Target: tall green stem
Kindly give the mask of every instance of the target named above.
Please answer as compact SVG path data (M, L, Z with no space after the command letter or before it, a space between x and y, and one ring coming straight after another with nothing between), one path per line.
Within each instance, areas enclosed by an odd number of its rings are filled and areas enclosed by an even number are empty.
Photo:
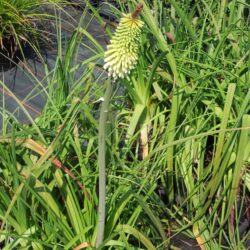
M104 100L101 107L99 122L98 143L98 155L99 177L99 196L98 217L98 229L96 246L98 247L102 244L104 236L105 220L105 208L106 186L106 161L105 157L106 151L105 141L106 133L106 125L108 114L108 110L109 102L111 98L113 87L113 85L109 79L107 83L107 88L104 96Z

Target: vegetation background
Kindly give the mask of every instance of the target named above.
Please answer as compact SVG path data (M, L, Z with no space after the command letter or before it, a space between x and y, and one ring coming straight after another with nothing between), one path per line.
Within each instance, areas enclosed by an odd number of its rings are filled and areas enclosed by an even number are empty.
M250 167L250 112L249 4L245 0L197 1L192 0L144 1L140 19L144 21L143 33L141 37L138 63L127 79L111 82L102 66L105 49L88 30L85 21L90 14L106 27L104 31L109 40L123 13L132 13L139 1L125 1L117 0L114 5L104 1L98 8L83 0L82 16L67 42L62 39L61 26L63 20L58 13L68 4L75 8L74 2L51 1L56 15L45 14L41 5L44 1L0 0L0 46L4 55L4 41L11 41L11 46L20 51L31 35L38 32L34 24L45 19L54 23L57 31L58 54L53 69L49 70L44 61L45 76L41 81L32 76L36 85L41 86L47 98L46 104L40 116L33 120L21 101L16 100L29 119L29 124L22 124L13 119L4 119L0 139L0 248L5 249L186 249L247 249L250 245ZM105 200L106 214L104 238L97 247L98 227L102 222L98 220L99 199ZM76 60L78 52L82 47L91 52L89 57L80 63ZM103 18L98 9L105 7L113 17L112 21ZM106 193L98 191L99 179L106 177ZM1 79L2 90L9 90L5 80ZM32 48L39 54L39 45L31 43ZM66 53L61 52L63 42L66 46ZM83 71L80 77L75 73L79 70ZM99 167L104 162L105 171ZM104 95L105 102L98 102ZM2 114L8 113L2 106ZM99 207L99 213L105 207Z

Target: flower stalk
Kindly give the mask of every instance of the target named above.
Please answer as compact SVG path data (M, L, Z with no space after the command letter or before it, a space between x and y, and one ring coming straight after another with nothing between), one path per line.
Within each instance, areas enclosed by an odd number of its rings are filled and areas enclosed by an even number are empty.
M106 209L105 203L106 193L106 147L105 143L106 133L106 125L108 114L108 109L110 100L112 95L113 87L112 82L111 84L110 79L107 84L106 92L105 93L103 102L101 108L99 121L98 144L98 155L99 177L99 194L98 217L98 229L96 246L98 247L102 244L104 236L105 217Z
M110 76L115 80L118 78L123 78L131 72L138 58L139 42L142 27L144 23L137 18L143 9L143 4L138 4L134 12L130 14L123 14L114 36L111 40L110 45L109 44L105 53L105 63L104 68L108 70ZM112 95L113 85L109 79L101 109L99 121L98 146L98 155L99 177L99 194L98 217L98 226L96 246L99 247L102 245L105 231L105 219L106 207L105 203L106 193L106 160L105 156L106 152L105 141L106 135L105 131L108 114L107 112L110 100Z

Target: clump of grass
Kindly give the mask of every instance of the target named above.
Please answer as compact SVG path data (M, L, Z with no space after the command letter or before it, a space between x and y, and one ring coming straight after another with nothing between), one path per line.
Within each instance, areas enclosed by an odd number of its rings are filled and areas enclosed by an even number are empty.
M23 57L22 49L25 44L29 44L31 47L35 45L37 39L43 39L42 34L37 25L40 22L48 18L50 16L43 11L44 6L54 4L52 5L58 4L63 1L57 0L44 1L40 0L34 0L30 1L26 0L21 0L17 1L13 0L0 0L0 50L3 55L12 59L17 51L21 51Z
M144 171L144 178L148 178L147 171L154 174L151 179L159 182L165 189L167 203L165 209L168 213L170 218L169 223L173 223L172 230L176 232L183 231L195 239L202 249L243 246L244 240L248 235L246 230L240 234L241 223L247 210L247 204L239 203L235 190L242 194L242 200L247 201L246 196L245 179L241 177L249 168L249 102L250 94L249 69L248 62L249 58L248 43L248 21L244 13L246 9L244 3L217 1L203 2L202 10L198 4L193 5L193 1L185 1L185 8L180 1L168 1L143 1L144 7L142 18L145 23L143 45L141 49L142 56L130 79L121 81L121 85L125 86L127 97L132 102L132 107L125 108L120 124L126 124L123 128L129 137L136 138L141 135L137 141L124 146L131 159L138 159L147 145L149 149L141 164ZM137 1L130 1L125 5L122 1L118 1L121 10L133 8ZM120 16L120 11L112 7L116 14ZM210 157L206 166L203 160ZM239 210L236 206L241 206L245 211ZM144 99L144 90L147 94Z

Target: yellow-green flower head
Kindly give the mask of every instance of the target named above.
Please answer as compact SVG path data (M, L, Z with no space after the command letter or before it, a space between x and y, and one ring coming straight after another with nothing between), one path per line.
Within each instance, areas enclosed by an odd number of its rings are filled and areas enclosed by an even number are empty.
M133 18L131 14L123 14L123 17L122 17L114 35L110 42L110 45L107 46L107 50L104 55L105 59L104 69L108 69L109 76L112 76L115 80L118 78L123 78L130 73L134 66L138 58L139 40L143 24L145 24L142 21L136 18Z

